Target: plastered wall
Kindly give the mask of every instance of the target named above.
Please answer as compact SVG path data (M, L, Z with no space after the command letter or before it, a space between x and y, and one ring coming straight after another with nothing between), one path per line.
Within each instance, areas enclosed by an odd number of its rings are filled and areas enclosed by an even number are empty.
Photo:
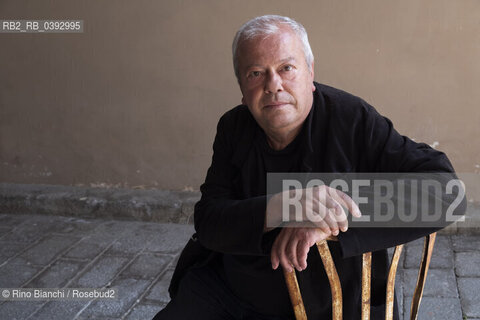
M392 120L401 133L445 151L459 172L480 172L480 2L471 0L343 1L310 0L306 1L253 0L233 1L200 1L196 0L132 1L32 1L0 0L0 19L84 19L84 32L80 34L0 34L0 182L98 186L153 187L165 189L199 189L211 159L211 147L218 118L227 110L240 103L241 97L232 69L230 46L234 34L240 25L254 16L271 13L291 16L306 26L315 56L315 77L317 81L341 88L364 98Z

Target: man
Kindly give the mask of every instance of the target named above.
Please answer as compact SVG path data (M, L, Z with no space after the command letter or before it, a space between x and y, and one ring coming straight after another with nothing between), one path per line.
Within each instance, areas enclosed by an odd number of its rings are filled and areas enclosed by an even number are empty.
M343 205L355 216L361 216L359 208L347 194L326 187L314 189L314 213L323 218L315 223L317 228L287 226L275 228L281 221L281 195L266 195L266 172L453 172L453 168L444 154L400 135L394 130L391 122L377 113L373 108L361 99L342 91L314 82L314 61L305 28L294 20L279 16L262 16L249 21L238 30L233 43L233 57L235 73L243 96L241 105L227 112L219 121L213 147L214 153L205 182L201 187L202 197L195 207L195 234L182 252L169 289L172 300L154 319L290 319L294 318L281 268L290 271L296 269L309 319L327 319L331 317L331 299L328 281L317 251L309 250L315 243L332 235L338 236L338 243L331 243L331 251L338 269L344 295L344 319L359 319L361 293L361 253L374 250L373 262L371 312L372 319L382 319L385 300L387 254L384 249L425 235L434 229L392 230L381 228L349 228Z

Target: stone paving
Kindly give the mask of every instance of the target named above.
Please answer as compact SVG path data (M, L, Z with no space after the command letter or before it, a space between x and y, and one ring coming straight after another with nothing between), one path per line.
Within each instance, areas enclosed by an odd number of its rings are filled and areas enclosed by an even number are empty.
M169 300L167 289L179 253L194 230L191 225L167 224L148 222L90 219L56 216L38 215L0 214L0 290L6 288L116 288L119 298L114 300L68 301L10 301L0 300L0 319L151 319ZM418 319L480 319L479 295L480 291L480 235L438 235ZM405 247L397 277L397 293L401 309L407 319L422 248L422 241L414 241Z

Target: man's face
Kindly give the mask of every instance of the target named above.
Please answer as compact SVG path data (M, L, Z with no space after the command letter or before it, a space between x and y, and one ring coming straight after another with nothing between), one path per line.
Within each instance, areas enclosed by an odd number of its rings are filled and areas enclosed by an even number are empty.
M242 103L247 105L253 116L266 133L287 134L299 128L307 116L311 108L313 101L312 93L315 89L313 82L313 66L308 66L305 60L302 44L294 32L285 27L277 34L271 35L266 38L259 37L243 42L239 49L238 61L239 71L239 82L241 91L243 95Z

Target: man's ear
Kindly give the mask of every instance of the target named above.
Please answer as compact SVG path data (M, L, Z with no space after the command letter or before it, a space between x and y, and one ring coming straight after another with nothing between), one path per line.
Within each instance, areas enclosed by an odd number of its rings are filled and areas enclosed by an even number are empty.
M312 91L313 93L316 89L314 83L313 84L314 78L314 62L313 60L310 67L310 71L312 82Z

